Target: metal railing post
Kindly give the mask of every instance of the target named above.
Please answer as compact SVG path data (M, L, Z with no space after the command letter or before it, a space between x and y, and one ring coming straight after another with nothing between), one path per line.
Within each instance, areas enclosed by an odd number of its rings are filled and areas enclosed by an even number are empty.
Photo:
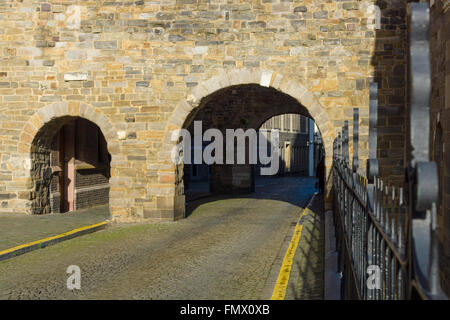
M359 165L358 145L359 143L359 109L354 107L353 112L353 157L352 168L354 173L356 173L358 169Z

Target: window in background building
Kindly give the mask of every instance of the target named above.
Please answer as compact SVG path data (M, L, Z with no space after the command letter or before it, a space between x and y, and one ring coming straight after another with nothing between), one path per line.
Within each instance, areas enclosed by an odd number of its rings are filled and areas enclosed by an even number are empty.
M276 129L281 130L281 116L277 116L273 118L274 122L273 129Z
M300 115L296 114L293 114L292 117L292 131L295 132L299 132L300 126Z
M303 116L300 116L300 132L303 133L307 133L308 131L308 118Z
M288 133L291 129L290 123L291 119L291 115L290 114L286 114L284 115L283 116L283 127L284 131L288 131Z

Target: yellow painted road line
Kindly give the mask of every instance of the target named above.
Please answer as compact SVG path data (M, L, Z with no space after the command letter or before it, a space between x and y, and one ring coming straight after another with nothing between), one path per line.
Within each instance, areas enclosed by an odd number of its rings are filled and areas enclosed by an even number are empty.
M31 242L24 244L11 248L1 251L0 252L0 256L6 254L17 251L21 249L33 246L42 243L57 239L71 235L85 230L102 226L108 224L106 223L108 222L104 221L99 223L74 229L70 231L61 234L46 238Z
M294 257L296 252L301 235L303 226L304 225L300 224L302 217L308 213L309 209L305 208L299 218L295 228L294 233L284 257L283 261L275 287L272 295L271 300L284 300L289 280Z

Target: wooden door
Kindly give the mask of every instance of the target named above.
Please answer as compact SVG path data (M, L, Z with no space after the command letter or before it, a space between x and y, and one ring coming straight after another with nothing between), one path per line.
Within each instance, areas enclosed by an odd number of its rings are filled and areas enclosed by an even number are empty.
M62 173L60 181L61 187L61 212L71 211L75 210L74 196L75 184L74 186L75 180L75 123L74 121L65 125L61 130L60 146L61 164Z

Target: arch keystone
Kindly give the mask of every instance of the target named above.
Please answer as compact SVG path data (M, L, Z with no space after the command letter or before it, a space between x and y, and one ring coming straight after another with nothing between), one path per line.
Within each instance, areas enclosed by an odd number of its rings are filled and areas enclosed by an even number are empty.
M67 115L67 103L65 102L60 102L49 106L49 108L51 108L53 109L53 113L55 117L60 117L66 115Z
M260 69L256 68L250 71L250 83L255 83L255 84L259 83L261 79L262 71Z
M252 80L252 75L250 71L251 70L245 69L241 69L239 73L241 81L243 84L247 84L254 83L253 78ZM256 84L257 82L258 78L257 80L256 78Z
M274 74L272 71L264 70L261 73L261 77L259 83L260 85L264 87L268 87L271 86L273 78L273 74Z
M69 103L68 107L68 111L67 114L73 116L79 116L80 112L80 107L79 103Z

